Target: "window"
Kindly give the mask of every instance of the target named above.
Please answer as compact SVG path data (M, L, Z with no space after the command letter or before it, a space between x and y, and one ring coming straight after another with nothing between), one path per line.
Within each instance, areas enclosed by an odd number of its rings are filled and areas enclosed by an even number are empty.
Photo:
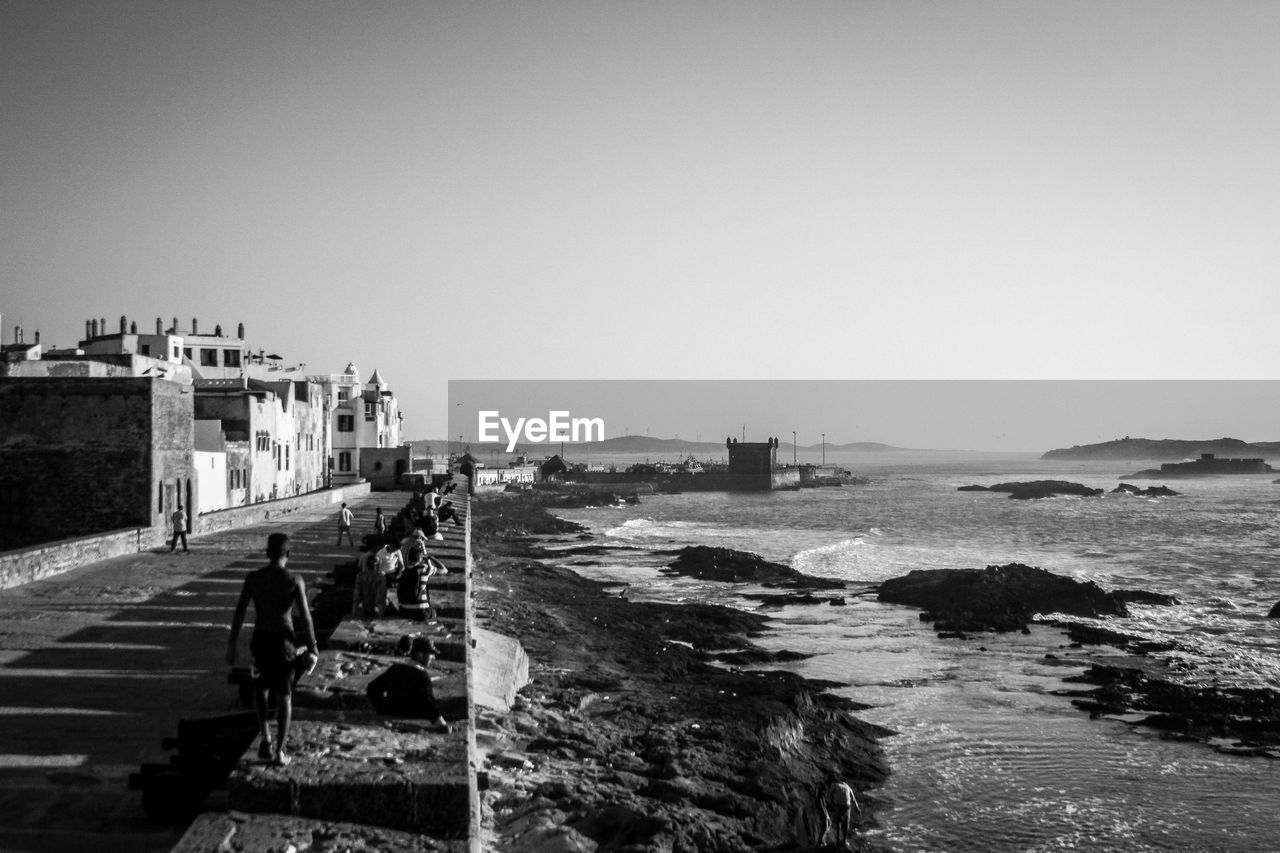
M290 448L286 443L284 446L284 466L285 470L290 470Z
M173 359L180 359L180 348L174 345L173 352Z
M223 349L223 365L229 367L237 367L241 366L241 352L237 349Z
M151 348L149 344L142 344L140 348L142 356L150 356L151 352Z
M338 466L340 471L345 472L351 472L351 452L340 452L338 455Z
M365 401L365 421L372 421L376 420L377 410L377 405L375 401Z
M205 348L201 348L200 353L200 362L201 366L217 366L217 357L218 351L215 349Z
M346 414L339 414L337 417L337 430L340 432L354 432L354 415Z
M189 347L185 347L182 349L182 353L185 358L189 360L192 358L192 349Z
M338 402L340 403L349 401L350 397L350 392L348 388L338 388Z

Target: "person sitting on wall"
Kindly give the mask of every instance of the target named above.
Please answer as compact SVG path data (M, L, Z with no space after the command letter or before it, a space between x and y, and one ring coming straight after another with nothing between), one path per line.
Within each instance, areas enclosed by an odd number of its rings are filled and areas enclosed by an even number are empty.
M462 522L457 513L452 501L446 500L441 503L437 515L437 519L440 524L444 524L447 521L452 520L455 526L461 526Z
M376 713L395 716L430 720L434 730L443 733L450 732L450 726L443 718L435 701L428 667L437 654L436 648L429 638L404 636L398 641L397 654L409 656L409 662L396 662L368 685L367 695Z

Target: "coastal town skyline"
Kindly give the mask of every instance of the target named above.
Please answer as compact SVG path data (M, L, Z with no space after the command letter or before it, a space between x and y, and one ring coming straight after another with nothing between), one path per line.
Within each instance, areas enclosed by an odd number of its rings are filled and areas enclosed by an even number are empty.
M247 328L250 341L316 373L380 370L402 400L413 437L448 433L447 379L463 376L545 379L1274 379L1280 362L1268 324L1280 311L1274 229L1280 180L1271 151L1280 123L1274 103L1280 8L1266 3L929 4L925 3L382 4L19 2L0 8L0 144L2 340L41 330L46 345L74 346L86 317L176 317ZM854 432L848 440L913 441Z

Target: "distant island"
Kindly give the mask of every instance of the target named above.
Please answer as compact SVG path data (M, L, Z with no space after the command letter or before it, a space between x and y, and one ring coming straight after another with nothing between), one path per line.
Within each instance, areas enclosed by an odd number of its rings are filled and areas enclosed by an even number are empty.
M1041 455L1043 460L1157 460L1166 461L1198 459L1208 453L1221 458L1280 457L1280 442L1260 442L1250 443L1229 437L1207 440L1192 440L1132 438L1126 437L1111 441L1051 450Z

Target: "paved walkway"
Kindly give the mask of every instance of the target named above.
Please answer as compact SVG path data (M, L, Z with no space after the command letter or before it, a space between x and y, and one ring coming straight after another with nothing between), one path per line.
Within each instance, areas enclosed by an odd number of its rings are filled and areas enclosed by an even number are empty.
M298 512L264 525L190 538L190 554L155 551L106 561L0 593L0 851L167 851L182 833L149 825L142 815L139 792L126 789L128 778L142 763L167 761L160 739L175 733L178 719L238 711L235 688L226 683L225 650L229 623L245 571L263 565L267 533L282 529L293 537L290 567L312 585L339 563L356 557L356 548L336 546L336 507L327 506ZM356 539L371 530L375 506L390 515L405 502L405 493L374 494L353 502ZM242 636L241 660L248 663L247 633Z

